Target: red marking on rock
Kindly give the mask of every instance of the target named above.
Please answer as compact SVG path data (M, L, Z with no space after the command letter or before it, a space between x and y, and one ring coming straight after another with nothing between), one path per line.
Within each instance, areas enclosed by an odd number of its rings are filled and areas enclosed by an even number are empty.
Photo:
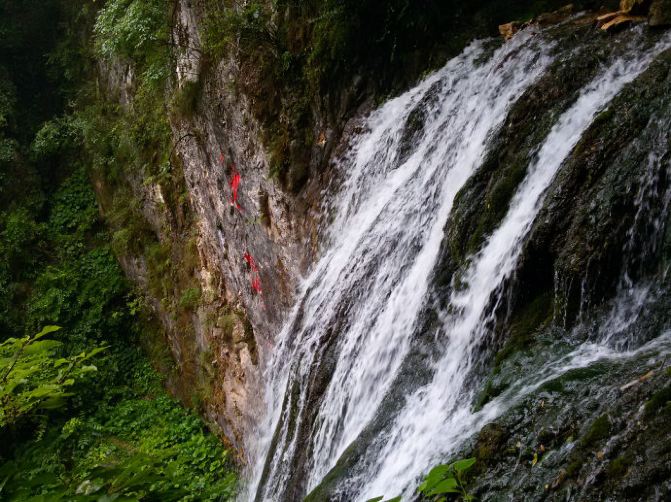
M243 257L244 259L252 270L256 272L258 271L258 267L254 259L250 253L246 251Z
M262 291L260 277L257 275L252 278L252 282L251 284L253 292L258 295L262 295Z
M241 180L240 174L236 171L234 171L230 184L232 191L232 204L238 205L238 191Z

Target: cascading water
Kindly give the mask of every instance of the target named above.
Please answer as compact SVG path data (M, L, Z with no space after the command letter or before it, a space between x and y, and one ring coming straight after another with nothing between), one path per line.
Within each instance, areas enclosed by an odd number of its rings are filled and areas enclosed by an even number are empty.
M467 286L453 293L450 303L456 313L444 314L442 335L447 339L445 354L436 364L434 380L411 397L389 432L381 441L385 444L379 453L380 463L365 490L365 494L372 496L385 490L395 493L408 487L410 480L406 473L425 472L438 457L456 446L461 437L475 431L467 429L469 410L473 395L464 395L464 382L474 362L474 350L487 333L497 307L497 302L501 300L500 287L513 271L524 240L542 204L543 195L563 162L598 112L628 83L641 73L665 46L661 44L642 57L637 54L636 59L620 58L585 88L572 107L560 117L537 154L510 205L510 209L499 227L489 238L481 251L474 257L463 279Z
M281 412L273 420L287 425L278 429L273 448L281 454L269 458L267 478L257 497L263 500L281 497L282 488L294 468L286 461L296 455L296 434L302 423L308 388L299 382L309 381L311 372L320 367L330 330L338 329L339 351L330 383L311 432L314 453L305 471L307 489L315 485L370 419L392 381L408 347L417 313L421 308L455 195L481 162L490 135L503 120L509 107L549 64L548 45L525 34L499 50L486 63L478 63L487 50L481 42L469 46L462 55L408 93L388 103L368 120L369 131L353 150L349 162L345 161L349 174L335 209L336 219L330 229L332 245L306 282L305 291L290 322L285 328L270 371L270 409ZM424 128L405 138L406 126L418 113L426 117ZM285 390L300 385L299 395L288 397L293 401L282 406ZM413 142L411 156L403 157L404 140Z
M514 102L540 77L552 61L553 44L524 31L492 53L484 42L473 43L463 54L405 94L387 103L367 120L368 131L357 140L341 164L346 179L333 205L327 250L305 282L297 304L281 334L268 368L268 412L262 438L251 450L256 461L247 497L258 500L293 500L314 488L373 420L379 419L382 402L391 392L418 329L418 317L426 303L443 236L456 195L481 164L489 144ZM594 118L626 84L634 80L669 43L660 43L642 54L634 42L626 55L613 59L582 91L572 106L563 112L533 158L502 222L476 255L472 256L440 319L442 328L434 335L443 355L423 370L430 376L385 419L370 447L370 455L347 480L347 499L357 500L384 494L410 493L418 477L487 421L500 414L508 403L496 400L477 413L471 412L472 391L465 381L477 359L476 348L486 336L507 280L514 270L521 247L555 175ZM583 357L555 367L565 369L592 359Z

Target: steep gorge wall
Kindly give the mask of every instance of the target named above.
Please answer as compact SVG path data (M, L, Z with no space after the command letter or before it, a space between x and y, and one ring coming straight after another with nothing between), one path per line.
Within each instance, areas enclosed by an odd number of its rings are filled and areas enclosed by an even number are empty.
M144 291L149 309L163 327L177 368L170 381L174 391L221 428L222 435L240 449L245 436L253 430L260 411L261 386L259 361L272 350L273 338L290 306L300 277L318 254L322 193L332 182L328 159L338 150L348 119L371 105L373 98L412 81L416 75L461 49L470 37L490 33L502 18L500 13L483 15L493 2L483 2L480 9L460 6L451 12L479 20L471 26L456 17L450 21L461 28L432 40L432 30L423 29L425 39L395 55L397 36L388 39L391 27L385 25L384 43L371 49L372 58L359 57L349 66L335 62L315 90L301 88L310 82L303 76L289 78L278 92L264 70L269 65L258 55L240 49L246 41L239 36L214 58L200 38L212 17L212 2L201 0L179 0L171 6L169 35L174 67L165 101L173 100L168 108L170 133L169 173L130 172L125 175L126 194L101 177L95 181L103 212L113 221L115 207L126 204L137 209L152 243L136 242L119 253L124 270ZM285 10L273 10L270 2L256 2L269 11L268 27L289 26L286 44L290 60L303 58L311 43L326 43L310 32L313 21L323 19L317 7L313 20L293 2L281 3ZM132 108L137 86L134 64L121 60L113 64L100 64L100 87L124 108ZM240 172L239 208L231 204L234 173ZM379 83L371 69L378 66L387 72ZM525 1L510 8L511 16L525 11ZM224 9L244 9L257 3L239 2ZM387 19L391 14L373 10L372 19ZM258 277L263 293L256 295L251 281ZM258 274L247 262L245 255L250 254L258 266ZM394 68L408 70L393 77ZM436 47L421 54L421 47ZM331 81L333 68L340 74ZM370 25L372 34L381 27ZM355 27L359 42L361 26Z
M321 183L316 179L297 196L285 193L269 175L268 157L260 141L259 125L250 110L249 99L236 88L235 81L243 77L237 60L232 55L213 65L203 60L198 31L203 11L196 8L196 2L182 1L175 3L171 36L176 46L174 94L187 93L197 86L197 104L187 112L170 114L172 175L167 180L141 172L127 174L123 183L131 193L122 194L137 208L156 241L151 249L142 243L119 254L124 271L143 291L150 312L164 329L176 368L168 383L187 404L196 406L236 448L242 449L244 435L252 430L260 413L260 355L272 349L273 336L291 304L301 274L305 272L317 250L317 232ZM100 85L107 95L127 108L132 107L136 85L133 65L121 61L108 65L100 64ZM123 191L100 177L95 183L103 213L113 219L113 207ZM237 204L232 204L234 172L240 175ZM256 291L251 282L258 278L261 291Z

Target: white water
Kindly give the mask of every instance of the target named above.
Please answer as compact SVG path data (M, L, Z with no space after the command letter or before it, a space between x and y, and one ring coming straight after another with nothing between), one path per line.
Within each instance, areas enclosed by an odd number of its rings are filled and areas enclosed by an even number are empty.
M548 44L523 32L483 62L484 47L477 43L408 93L387 103L367 120L368 132L356 141L343 167L348 176L333 208L335 218L329 230L331 245L306 281L299 302L281 335L268 369L268 412L263 438L251 452L256 462L247 498L279 501L293 473L293 460L297 454L307 454L305 488L316 486L350 444L374 418L410 348L420 311L427 304L427 293L455 196L481 164L489 143L514 101L542 74L550 61ZM359 499L411 490L417 477L490 418L503 411L504 403L487 405L484 413L472 414L464 379L475 362L475 348L487 333L487 325L503 284L513 271L524 240L541 205L544 194L564 160L598 112L627 84L644 70L662 45L642 56L634 49L635 56L610 63L559 119L533 159L503 221L472 261L463 277L466 286L452 295L450 313L444 313L439 340L445 352L433 369L433 379L408 398L400 413L377 440L374 457L351 484ZM306 423L310 387L327 362L334 366L313 423ZM400 160L406 124L415 112L423 114L424 130L412 140L409 156ZM299 430L308 427L310 448L295 439ZM326 353L324 348L332 338L336 350ZM260 483L265 462L269 473L264 483Z
M483 249L475 256L464 277L467 286L463 290L453 293L450 304L458 309L456 314L445 314L443 322L447 343L445 355L436 365L436 372L432 382L412 396L386 437L374 478L370 480L364 490L364 495L399 492L407 488L412 479L407 473L426 472L435 461L453 448L474 430L464 430L464 425L469 423L471 395L464 395L465 379L474 363L475 349L488 333L488 327L494 319L495 305L501 298L497 291L514 270L524 240L542 204L544 194L565 159L570 153L594 118L626 84L634 80L661 50L663 45L641 57L634 59L618 59L588 85L574 104L559 119L544 142L512 200L509 210L502 223L487 241Z
M670 120L661 121L654 115L651 120L656 122L657 135L644 146L649 150L645 167L639 179L639 187L634 201L636 209L633 223L628 232L628 240L623 251L624 256L635 258L655 253L661 244L664 217L668 214L669 207L671 203L671 184L667 185L666 190L660 191L660 178L671 176L671 162L666 157L669 151L668 132L671 128ZM600 328L600 340L621 349L629 348L636 338L635 333L629 333L636 320L645 313L646 306L654 301L656 291L651 283L638 283L630 277L637 272L630 270L626 259L618 288L618 293L606 322ZM637 230L645 226L650 230L644 233L644 242L641 242L641 235ZM669 271L664 271L665 278Z

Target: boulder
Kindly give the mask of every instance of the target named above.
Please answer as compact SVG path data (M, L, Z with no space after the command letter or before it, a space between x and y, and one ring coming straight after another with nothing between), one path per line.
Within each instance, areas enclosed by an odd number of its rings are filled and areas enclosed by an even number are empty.
M649 25L654 27L671 26L671 0L653 0L649 10Z

